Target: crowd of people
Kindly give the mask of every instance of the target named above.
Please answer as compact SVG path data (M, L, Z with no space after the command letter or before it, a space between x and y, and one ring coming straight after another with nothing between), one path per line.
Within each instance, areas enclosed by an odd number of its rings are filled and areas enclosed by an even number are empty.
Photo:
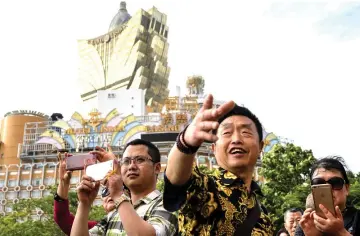
M60 155L60 181L54 199L54 219L64 233L68 235L171 235L286 235L360 235L359 211L352 206L347 206L346 201L350 186L345 169L341 161L336 158L326 158L318 160L311 169L310 175L312 184L326 183L331 184L335 208L334 214L323 206L319 206L323 214L317 213L311 193L304 205L304 210L296 208L287 210L284 214L284 228L276 232L266 207L260 202L259 196L263 196L260 187L252 178L257 160L263 147L263 127L258 118L248 109L230 101L213 109L213 96L208 94L203 106L189 125L179 134L175 143L168 156L168 161L164 175L164 193L156 190L157 177L161 169L159 149L153 143L143 140L137 139L127 144L119 161L113 153L98 147L94 152L99 162L114 160L117 170L102 181L96 181L89 176L83 175L77 190L79 204L75 216L70 213L68 200L71 172L65 170L65 159L72 157ZM202 173L193 162L198 149L204 141L212 142L212 150L220 167L210 174ZM89 212L99 191L107 215L99 222L89 220Z

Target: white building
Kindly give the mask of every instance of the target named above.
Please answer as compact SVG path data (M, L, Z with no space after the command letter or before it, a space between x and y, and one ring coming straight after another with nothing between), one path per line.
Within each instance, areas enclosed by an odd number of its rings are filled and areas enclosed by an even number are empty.
M146 111L145 100L145 91L141 89L126 89L128 90L122 89L124 90L101 90L97 92L97 110L103 114L107 114L115 108L122 114L125 115L132 114L136 116L144 116Z

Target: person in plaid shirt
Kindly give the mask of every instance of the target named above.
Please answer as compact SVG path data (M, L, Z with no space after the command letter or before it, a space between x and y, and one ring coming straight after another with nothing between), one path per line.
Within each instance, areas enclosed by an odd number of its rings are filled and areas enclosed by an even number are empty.
M121 166L121 175L117 173L110 176L106 182L106 186L102 191L103 200L107 202L113 202L115 205L115 209L109 213L94 227L88 231L87 224L90 208L99 190L100 183L93 181L89 176L83 176L82 180L78 188L78 193L79 203L73 226L71 231L71 235L105 235L109 236L116 235L150 235L163 236L167 235L171 236L177 234L178 226L178 221L176 216L163 208L162 194L156 188L157 175L159 174L161 168L160 159L160 153L158 148L150 142L140 139L136 139L126 145L123 156L120 162ZM114 159L115 156L101 149L95 152L99 161L106 161L110 159ZM130 191L130 197L124 193L121 178Z

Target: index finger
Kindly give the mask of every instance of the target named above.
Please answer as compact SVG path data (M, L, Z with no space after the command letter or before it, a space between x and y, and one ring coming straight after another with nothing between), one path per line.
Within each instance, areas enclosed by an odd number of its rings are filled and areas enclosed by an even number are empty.
M96 151L101 152L105 152L107 151L103 148L99 146L96 146L95 149Z
M320 204L319 203L319 207L324 214L326 218L330 219L334 219L335 218L334 216L324 205Z
M310 218L311 216L311 212L304 212L304 214L303 214L301 219Z
M233 101L229 101L223 104L219 107L216 109L216 113L218 117L219 118L224 115L231 111L235 106L235 102Z
M95 181L92 177L85 175L83 175L82 178L82 180L90 181L91 182L95 182Z
M304 212L304 214L306 213L310 213L314 210L311 208L307 208Z
M103 155L102 151L92 151L89 153L95 155L98 160L101 161L100 159L102 159L102 155Z
M205 99L203 105L200 110L201 111L208 110L206 109L211 109L213 106L213 98L212 94L209 94Z
M112 148L110 144L107 144L108 151L112 153Z
M66 168L66 160L62 159L59 163L59 166L60 168L65 170Z
M326 224L327 220L328 219L325 219L317 214L315 212L313 218L314 216L314 222L316 225L316 222L323 225Z
M58 162L61 162L62 160L62 156L61 152L58 152L57 156Z

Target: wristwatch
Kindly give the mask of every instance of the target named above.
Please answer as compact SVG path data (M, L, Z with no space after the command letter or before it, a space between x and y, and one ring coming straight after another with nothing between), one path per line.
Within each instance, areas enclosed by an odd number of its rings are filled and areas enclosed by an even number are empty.
M57 193L56 191L54 194L54 200L58 202L63 202L66 200L62 198L57 194Z
M130 202L131 204L131 199L127 196L124 194L122 194L115 202L115 208L117 209L120 205L122 203L125 201Z

